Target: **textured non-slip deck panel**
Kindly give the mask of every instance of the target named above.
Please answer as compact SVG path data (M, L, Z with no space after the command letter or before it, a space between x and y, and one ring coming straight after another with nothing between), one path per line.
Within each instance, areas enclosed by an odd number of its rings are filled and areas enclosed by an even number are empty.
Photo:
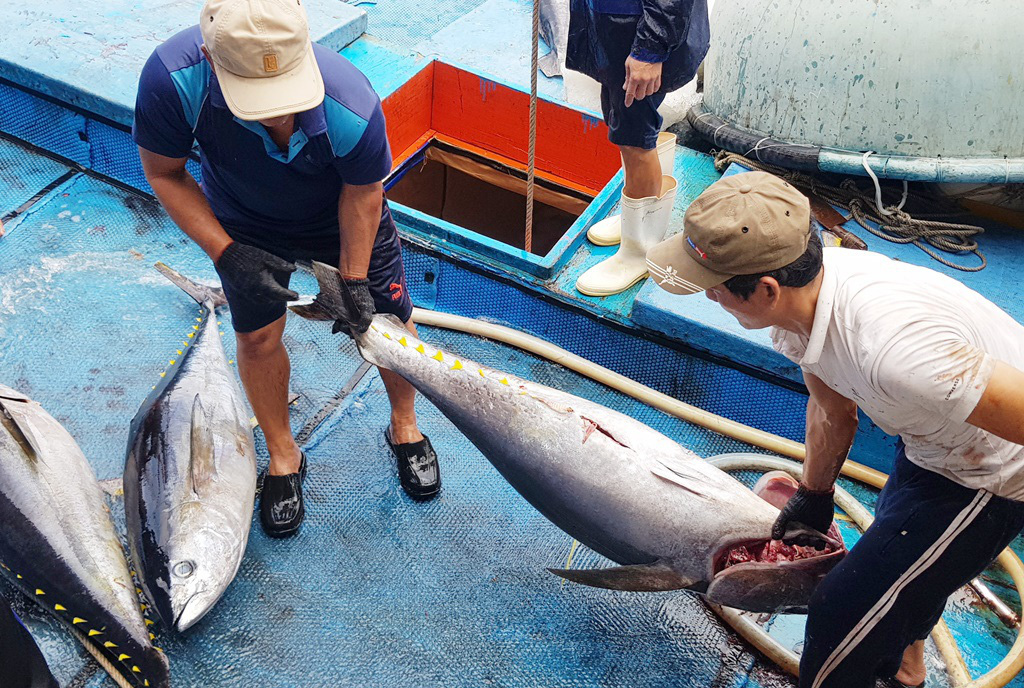
M202 0L58 0L48 3L0 3L0 21L13 34L0 44L0 76L124 125L130 125L139 75L147 58L158 45L183 29L198 23ZM334 50L339 50L360 36L366 27L365 11L339 0L315 0L307 6L313 39Z
M0 219L18 209L69 171L68 167L47 157L34 152L19 144L0 138Z

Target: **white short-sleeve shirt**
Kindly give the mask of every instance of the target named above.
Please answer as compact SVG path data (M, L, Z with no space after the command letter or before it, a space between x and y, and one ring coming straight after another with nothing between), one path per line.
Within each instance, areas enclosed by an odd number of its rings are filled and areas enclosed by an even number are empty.
M774 348L843 396L855 401L863 412L887 433L903 437L908 460L971 488L982 488L1011 499L1024 500L1024 446L1009 442L965 422L988 385L996 359L1024 371L1024 327L987 299L956 280L929 269L896 261L876 253L839 248L825 248L823 278L810 337L775 328L771 329Z

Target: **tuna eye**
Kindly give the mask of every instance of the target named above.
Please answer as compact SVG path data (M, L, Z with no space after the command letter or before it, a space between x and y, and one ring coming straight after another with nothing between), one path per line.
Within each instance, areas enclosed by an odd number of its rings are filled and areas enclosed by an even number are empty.
M185 560L187 561L180 561L174 565L172 571L175 576L181 578L186 578L191 576L195 570L195 566L193 562Z

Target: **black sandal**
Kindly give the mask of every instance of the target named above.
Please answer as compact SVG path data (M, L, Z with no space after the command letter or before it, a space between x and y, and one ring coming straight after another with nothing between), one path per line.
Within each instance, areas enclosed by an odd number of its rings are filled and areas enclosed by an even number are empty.
M396 459L401 486L411 498L421 501L429 500L438 494L441 485L438 458L428 438L425 434L420 442L396 444L391 440L389 428L384 430L385 439Z
M269 469L263 476L260 506L261 523L264 531L268 536L276 538L285 538L297 533L304 518L304 502L302 490L302 484L306 476L307 464L306 455L302 451L299 472L278 476L269 474Z

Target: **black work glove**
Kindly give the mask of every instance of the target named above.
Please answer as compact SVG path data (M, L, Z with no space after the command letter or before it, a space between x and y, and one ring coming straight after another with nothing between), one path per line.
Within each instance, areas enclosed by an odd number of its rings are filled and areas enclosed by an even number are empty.
M373 299L369 291L369 280L365 278L360 279L354 278L345 279L338 272L339 289L341 296L341 312L337 313L337 318L332 328L332 333L344 331L354 338L366 332L370 325L375 309Z
M298 296L296 292L282 286L275 277L275 272L291 273L297 269L294 264L268 252L253 246L237 242L231 242L216 262L216 266L224 279L236 289L254 301L269 303L298 300Z
M832 523L834 515L834 490L823 492L814 492L802 484L788 501L773 525L771 538L782 541L789 526L798 523L826 534ZM807 535L801 535L785 540L803 546L814 546L820 549L825 545L820 539Z

